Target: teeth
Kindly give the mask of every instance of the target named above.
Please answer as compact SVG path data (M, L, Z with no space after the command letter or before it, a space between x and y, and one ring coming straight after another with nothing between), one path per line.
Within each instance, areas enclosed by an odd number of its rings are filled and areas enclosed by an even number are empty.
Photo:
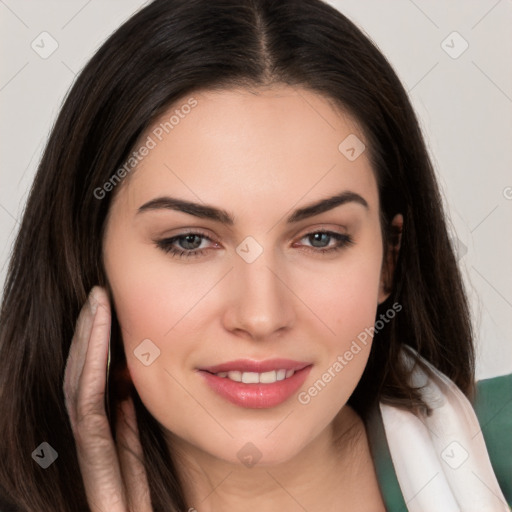
M242 380L242 373L238 371L231 371L227 373L227 378L237 382L241 382Z
M289 378L296 372L293 370L278 369L280 370L275 370L261 373L253 372L242 372L238 371L220 372L216 374L218 377L227 378L236 382L242 382L248 384L257 383L270 384L275 382L284 380L285 378Z
M242 375L242 382L247 384L252 383L259 383L259 374L254 372L243 372Z
M270 372L266 372L259 374L259 382L262 383L272 383L276 382L276 371L268 371Z

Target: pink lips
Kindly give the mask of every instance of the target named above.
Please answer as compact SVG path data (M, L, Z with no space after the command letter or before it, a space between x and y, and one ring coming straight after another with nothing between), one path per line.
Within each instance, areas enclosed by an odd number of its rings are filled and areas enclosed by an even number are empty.
M302 362L286 359L275 359L263 361L257 361L244 359L232 361L217 365L198 369L208 385L212 390L232 403L239 406L249 408L267 408L274 407L284 402L299 389L306 379L313 364L306 362ZM219 377L214 373L234 371L262 373L280 369L291 370L295 372L291 377L269 384L236 382L226 377Z

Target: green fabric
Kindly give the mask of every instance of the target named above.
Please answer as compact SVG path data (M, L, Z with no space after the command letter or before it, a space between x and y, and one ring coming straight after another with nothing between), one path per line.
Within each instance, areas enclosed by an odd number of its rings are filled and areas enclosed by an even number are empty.
M512 508L512 374L503 376L477 381L475 398L472 403L481 427L491 463L501 489L510 508ZM367 428L370 447L379 484L386 508L389 512L407 512L407 508L397 479L384 430L380 409L375 407L367 423Z
M488 379L477 382L477 389L473 405L478 417L491 462L499 484L507 502L512 508L512 374Z
M391 457L383 424L380 408L377 406L372 412L367 427L368 437L378 481L387 511L398 512L407 512L407 508L398 482Z

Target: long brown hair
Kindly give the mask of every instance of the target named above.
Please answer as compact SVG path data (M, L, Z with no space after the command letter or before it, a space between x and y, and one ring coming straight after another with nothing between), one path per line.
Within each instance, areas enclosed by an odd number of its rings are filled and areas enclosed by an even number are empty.
M124 164L141 134L176 100L201 89L284 84L306 88L331 99L359 122L369 142L368 150L379 187L384 245L394 241L389 222L398 211L404 215L404 229L390 298L379 307L378 316L396 302L404 308L377 333L365 371L349 402L363 418L377 399L413 409L421 400L407 384L408 373L398 357L401 345L409 344L459 386L470 397L474 381L473 337L467 301L446 226L440 193L418 123L404 88L384 56L358 28L337 10L318 0L154 0L117 29L82 70L68 94L50 136L33 184L9 264L0 316L0 486L3 496L24 511L84 511L88 508L62 390L64 368L78 313L92 285L107 285L101 254L101 240L112 193L99 200L94 193ZM187 509L177 474L158 425L133 391L154 511ZM31 451L45 440L58 452L58 460L44 471L31 459ZM123 359L119 326L113 310L112 343L117 363ZM111 400L118 398L111 390Z

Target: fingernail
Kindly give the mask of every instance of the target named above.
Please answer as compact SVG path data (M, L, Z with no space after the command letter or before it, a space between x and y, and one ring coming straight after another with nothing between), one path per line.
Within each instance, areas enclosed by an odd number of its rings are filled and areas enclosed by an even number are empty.
M94 315L96 312L98 304L98 302L95 296L95 288L93 288L90 293L88 299L92 314Z

